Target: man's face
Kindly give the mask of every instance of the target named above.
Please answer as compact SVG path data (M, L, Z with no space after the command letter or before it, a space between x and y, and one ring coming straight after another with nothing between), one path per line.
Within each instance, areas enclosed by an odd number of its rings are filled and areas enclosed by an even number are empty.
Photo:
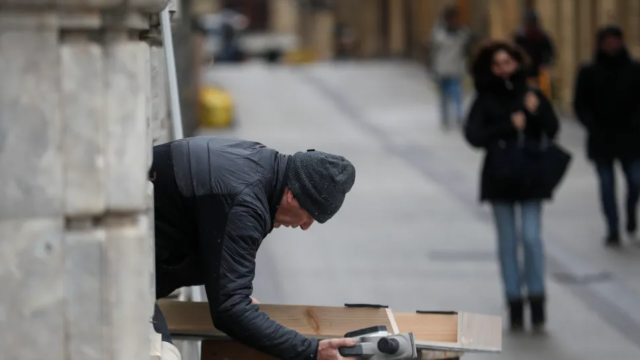
M601 44L601 48L604 53L611 54L611 55L615 54L622 48L623 44L622 39L616 36L607 36L602 40Z
M282 200L275 217L275 223L274 227L278 228L282 226L296 228L300 227L303 230L307 230L315 221L311 216L311 215L301 208L299 203L294 197L292 192L287 187Z

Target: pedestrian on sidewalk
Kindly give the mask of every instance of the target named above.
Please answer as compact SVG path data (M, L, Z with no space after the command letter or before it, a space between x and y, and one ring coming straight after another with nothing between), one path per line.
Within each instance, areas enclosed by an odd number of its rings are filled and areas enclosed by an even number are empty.
M523 25L516 33L514 37L515 43L522 48L530 59L530 63L526 71L527 76L530 83L540 88L547 98L551 98L551 89L550 68L552 64L555 53L553 42L540 23L539 18L535 10L529 9L524 14Z
M525 69L527 58L523 51L512 43L493 41L481 47L471 66L471 72L477 92L465 126L465 137L472 146L486 150L481 176L480 201L491 203L497 234L499 259L505 294L509 307L511 330L523 330L524 306L528 297L531 313L531 321L534 329L541 330L545 322L545 297L546 299L543 243L541 236L541 221L543 200L552 198L548 189L507 182L503 180L502 170L509 165L504 160L520 151L520 144L540 144L544 139L553 140L559 131L559 122L550 101L536 88L530 87L527 83ZM524 249L524 282L521 278L518 250L521 242ZM517 213L520 218L520 229L517 225ZM523 296L523 284L527 297ZM523 167L523 172L532 170Z
M616 194L614 162L619 162L625 176L627 185L626 214L626 231L633 235L637 229L637 207L640 194L640 63L633 59L625 45L621 28L617 26L607 26L600 29L597 35L597 47L592 61L579 69L577 77L574 102L574 108L579 121L583 124L588 134L587 147L587 156L594 163L599 181L601 204L606 221L607 229L605 244L612 246L619 246L621 242Z
M452 121L457 125L461 125L463 121L463 81L465 74L466 62L471 40L471 31L462 24L457 7L452 6L445 9L443 19L433 28L430 44L430 48L432 59L432 70L437 80L440 92L441 105L441 124L444 129L450 128ZM450 108L452 102L455 108L455 118L451 120Z

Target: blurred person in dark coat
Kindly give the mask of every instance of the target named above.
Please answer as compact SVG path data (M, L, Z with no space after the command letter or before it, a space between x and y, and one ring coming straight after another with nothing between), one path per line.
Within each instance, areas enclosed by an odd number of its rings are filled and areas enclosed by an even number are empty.
M477 92L465 128L466 140L474 147L483 149L485 154L480 183L480 200L490 203L493 211L498 243L498 252L506 300L509 305L511 330L521 330L523 326L524 287L531 310L531 322L535 330L541 330L545 322L546 289L544 278L544 255L541 226L543 201L551 198L552 194L546 189L517 185L506 186L496 172L496 165L501 168L509 165L500 162L505 151L519 151L514 147L506 147L507 144L524 143L537 145L545 138L551 140L555 138L559 130L559 122L550 101L537 89L527 85L525 70L527 58L520 48L508 42L494 41L481 47L472 64L471 72ZM520 262L518 258L518 249L521 240L524 251L524 277L520 276Z
M515 43L523 49L530 59L530 63L526 70L526 75L530 82L541 88L547 97L551 97L548 68L552 65L555 52L553 43L549 35L545 32L540 23L537 13L530 9L525 12L523 24L522 28L515 34L514 39Z
M618 208L616 198L614 162L620 162L627 183L626 218L626 231L633 235L637 229L637 206L640 195L640 64L632 58L625 45L622 30L617 26L607 26L600 29L597 35L597 48L592 61L582 66L578 71L574 99L574 109L579 121L583 124L588 133L587 148L588 158L594 163L599 179L601 203L607 226L606 245L620 246L620 234Z

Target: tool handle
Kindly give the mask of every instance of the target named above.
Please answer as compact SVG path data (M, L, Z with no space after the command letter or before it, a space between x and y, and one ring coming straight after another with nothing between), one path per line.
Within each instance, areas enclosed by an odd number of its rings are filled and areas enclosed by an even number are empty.
M358 357L364 355L364 350L362 345L360 344L356 344L355 346L343 347L341 347L338 349L341 356L344 357Z

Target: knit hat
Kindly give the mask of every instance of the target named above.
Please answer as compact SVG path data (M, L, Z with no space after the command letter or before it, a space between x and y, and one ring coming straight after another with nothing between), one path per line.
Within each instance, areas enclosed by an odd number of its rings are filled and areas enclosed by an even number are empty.
M348 160L341 156L326 153L312 149L305 152L299 152L291 156L288 163L285 176L287 185L304 210L308 212L317 222L324 223L334 216L342 206L346 195L351 189L355 180L355 168Z

